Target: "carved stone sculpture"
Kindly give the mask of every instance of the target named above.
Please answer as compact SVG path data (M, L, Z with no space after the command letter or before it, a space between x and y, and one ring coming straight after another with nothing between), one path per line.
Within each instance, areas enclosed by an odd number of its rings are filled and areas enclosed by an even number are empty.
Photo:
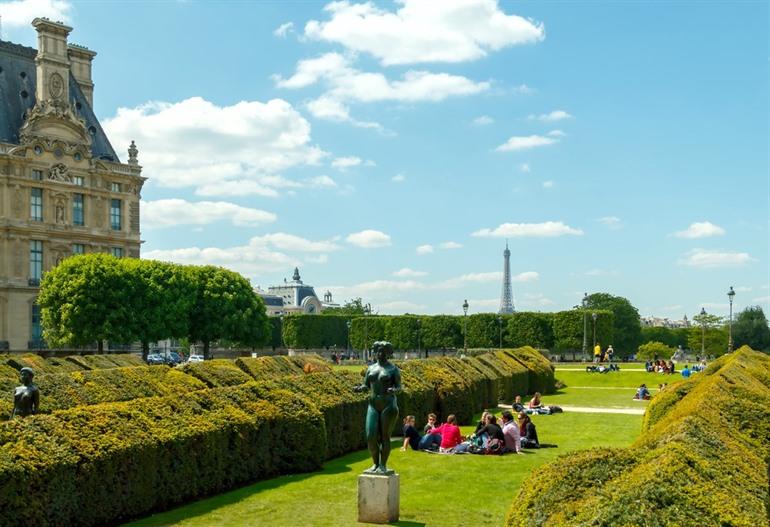
M71 183L71 177L68 173L68 167L61 163L57 163L51 167L48 178L55 181Z
M39 389L33 382L34 372L30 367L25 367L20 370L20 377L22 385L15 388L14 395L14 408L10 418L12 419L17 416L23 417L37 413L39 408Z
M392 470L387 470L387 461L391 451L390 437L399 414L396 395L401 389L401 378L399 369L388 360L394 354L391 342L381 341L373 343L373 350L377 357L377 362L369 366L366 372L363 384L354 389L358 392L370 390L369 403L366 418L366 435L369 451L373 461L373 466L366 470L365 473L384 474L393 474Z

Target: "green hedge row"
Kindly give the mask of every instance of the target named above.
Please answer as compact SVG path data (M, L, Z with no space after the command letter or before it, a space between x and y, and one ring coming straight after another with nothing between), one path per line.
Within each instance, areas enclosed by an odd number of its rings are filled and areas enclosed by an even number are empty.
M550 349L582 349L584 321L586 315L588 341L593 343L593 323L590 312L572 310L555 313L541 313L521 312L510 315L476 314L465 317L444 315L432 316L403 315L399 316L360 316L350 317L335 315L319 317L315 315L292 315L284 318L282 332L284 344L291 348L305 349L335 347L345 349L349 343L355 349L368 349L375 340L389 340L397 350L429 350L461 348L465 345L464 330L467 324L467 346L473 348L486 348L531 346ZM612 342L613 330L613 315L611 311L597 310L596 339L605 347ZM352 325L348 331L347 322Z
M120 403L109 403L5 422L0 428L0 525L91 525L110 524L154 510L163 509L258 479L285 473L316 470L321 466L326 448L323 416L313 403L297 394L256 383L239 386L198 391L180 397L148 398Z
M641 437L629 449L595 449L571 454L537 470L524 482L509 511L506 522L508 526L646 525L673 525L686 526L723 525L752 527L767 524L770 501L768 490L768 466L770 462L770 357L744 347L734 353L724 356L690 379L670 386L650 402Z
M134 366L144 366L144 362L139 355L130 354L100 355L91 355L43 358L39 355L30 353L21 355L6 355L0 356L0 366L7 366L17 371L24 367L30 367L34 370L36 375L47 373L63 373L86 370ZM0 379L6 376L8 371L4 368L0 368Z

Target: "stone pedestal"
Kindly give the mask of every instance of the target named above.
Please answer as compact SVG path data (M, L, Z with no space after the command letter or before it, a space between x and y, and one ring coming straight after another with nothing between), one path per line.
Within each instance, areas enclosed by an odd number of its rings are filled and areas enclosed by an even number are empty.
M363 523L384 524L399 520L400 480L397 473L386 475L364 474L358 477L358 521Z

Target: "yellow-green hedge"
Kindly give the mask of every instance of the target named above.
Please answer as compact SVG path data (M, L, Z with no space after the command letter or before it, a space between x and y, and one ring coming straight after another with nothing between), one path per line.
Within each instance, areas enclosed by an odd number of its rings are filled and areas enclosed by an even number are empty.
M528 369L528 388L527 393L539 392L543 394L551 393L555 393L555 369L548 359L543 356L539 351L529 346L522 347L502 351L519 362Z
M283 356L279 356L252 358L239 358L235 362L238 367L255 379L269 379L289 375L294 375L312 371L313 372L331 371L329 363L317 355L302 355L293 357Z
M66 357L66 360L76 365L81 369L91 370L94 369L106 369L118 367L142 366L146 365L139 354L104 354L102 355L75 355Z
M226 359L216 359L203 362L185 364L179 367L181 371L200 380L210 387L234 386L254 380L236 365L235 361Z
M642 435L630 448L618 450L597 449L571 454L537 470L524 482L509 511L506 521L507 526L658 525L694 526L721 525L753 527L767 524L770 499L768 492L768 464L770 460L770 356L744 348L718 359L705 372L670 387L652 400Z
M48 415L37 415L0 424L0 525L30 525L41 526L114 524L126 519L226 490L251 481L280 474L315 470L320 467L326 451L326 435L322 414L311 401L297 394L253 382L239 386L198 391L189 394L80 407Z

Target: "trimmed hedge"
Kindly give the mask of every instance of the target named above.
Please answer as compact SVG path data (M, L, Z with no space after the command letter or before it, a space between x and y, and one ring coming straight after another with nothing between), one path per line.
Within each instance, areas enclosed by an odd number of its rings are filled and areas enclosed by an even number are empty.
M24 367L30 367L34 370L36 375L44 373L58 373L83 370L83 368L63 358L44 358L39 355L30 353L30 354L4 356L2 362L8 366L18 370Z
M507 353L498 350L497 352L484 354L477 357L480 362L491 367L501 375L501 379L498 384L499 388L498 399L503 402L510 403L514 400L516 395L521 395L530 393L529 386L529 373L527 367Z
M198 379L205 383L209 387L213 387L234 386L246 383L254 379L239 368L234 361L227 359L215 359L196 363L187 363L179 367L181 371Z
M508 526L653 525L701 526L706 525L754 526L767 524L770 496L768 492L768 464L770 460L770 357L745 347L712 363L706 371L669 387L650 402L642 435L630 448L621 450L597 449L571 454L537 470L523 484L510 509L506 522Z
M235 365L256 380L269 379L282 376L302 374L307 370L316 372L323 371L330 372L331 368L329 363L319 356L313 355L263 357L255 358L239 358L235 360Z
M66 360L76 365L81 369L91 370L100 369L106 369L118 367L143 366L146 364L139 355L131 354L105 354L101 355L98 354L94 355L75 355L66 357Z
M526 393L530 393L539 392L543 394L555 393L555 370L552 364L539 352L533 348L528 346L502 351L519 362L528 370L528 385Z
M0 525L96 525L116 522L222 491L253 480L291 472L304 472L320 468L327 447L323 417L313 403L303 397L258 383L249 383L241 386L197 391L182 397L147 398L123 403L109 403L10 421L0 425Z

